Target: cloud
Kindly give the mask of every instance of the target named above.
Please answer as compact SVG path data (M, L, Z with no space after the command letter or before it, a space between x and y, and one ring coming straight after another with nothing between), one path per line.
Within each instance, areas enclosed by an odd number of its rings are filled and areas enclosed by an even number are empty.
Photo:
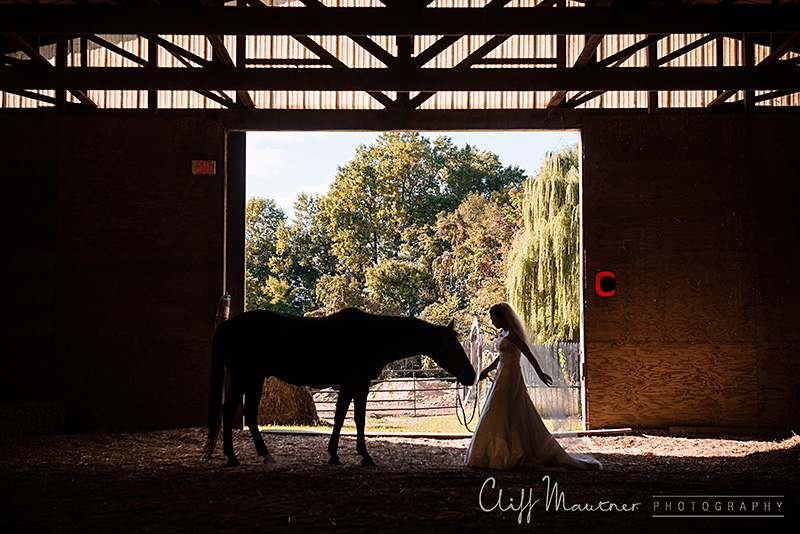
M313 131L307 132L279 131L260 131L258 132L252 132L248 134L248 139L253 139L255 144L273 145L291 145L323 140L334 138L343 134L336 132L317 132Z
M247 169L246 170L248 177L259 180L267 179L271 176L278 176L285 173L289 166L289 160L287 151L283 149L259 143L253 146L248 147L246 162Z

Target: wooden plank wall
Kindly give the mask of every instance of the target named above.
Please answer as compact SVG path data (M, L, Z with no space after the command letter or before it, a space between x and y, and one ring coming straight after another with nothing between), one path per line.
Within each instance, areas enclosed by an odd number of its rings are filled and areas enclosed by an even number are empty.
M220 122L190 119L14 116L0 116L0 210L3 232L3 260L0 267L5 302L1 331L4 370L0 375L0 403L59 402L66 408L69 424L76 429L141 429L203 425L207 423L207 393L214 314L223 283L224 133ZM191 174L192 159L216 159L217 176Z
M619 115L615 117L587 117L583 129L583 202L585 265L585 337L587 425L591 428L627 426L642 427L681 425L754 427L800 429L800 402L798 398L800 331L793 323L800 317L800 288L796 272L800 256L800 150L800 122L795 115L712 115L701 117ZM594 273L599 270L614 270L617 278L617 295L605 299L594 294Z

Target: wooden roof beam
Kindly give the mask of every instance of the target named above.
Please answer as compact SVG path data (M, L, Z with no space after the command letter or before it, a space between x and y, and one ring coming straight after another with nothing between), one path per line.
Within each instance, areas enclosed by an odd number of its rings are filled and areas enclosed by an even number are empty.
M383 48L367 36L349 35L348 37L358 45L387 66L395 65L397 59ZM342 69L350 68L341 61L333 54L306 35L303 36L295 35L292 37L297 40L302 37L301 43L314 53L321 59L335 68ZM379 91L369 91L366 93L387 108L395 107L396 102L387 95ZM318 0L300 0L308 9L328 9L325 5Z
M397 58L391 54L378 44L365 35L347 35L351 40L361 47L387 66L391 66L396 64ZM300 0L308 9L329 9L319 0Z
M210 62L162 38L155 36L142 36L151 42L163 48L179 62L189 68L194 68L190 61L197 64L207 66L212 65ZM196 90L197 93L228 108L236 104L226 94L221 91L217 93L207 90ZM149 61L144 60L143 66L153 68Z
M141 35L146 39L155 43L165 49L184 64L188 65L183 59L189 60L198 65L205 67L210 66L211 62L167 40L156 35Z
M499 35L493 37L469 55L459 63L455 65L454 69L466 69L479 62L490 52L495 49L512 36L506 35ZM435 95L435 92L426 91L418 93L415 97L410 100L409 104L412 109L417 107Z
M715 40L718 37L714 35L706 35L658 59L655 65L660 66L666 64L675 59L707 43ZM594 91L587 94L577 95L573 96L567 103L569 107L576 107L603 94L606 91ZM618 60L613 66L617 66L623 62ZM605 63L606 59L598 63Z
M54 105L56 104L56 98L38 93L30 91L24 90L12 90L6 91L10 94L14 94L22 97L27 98Z
M338 71L349 70L349 67L326 49L308 36L304 35L294 35L291 37L297 41L332 67ZM366 91L369 95L387 108L393 107L395 103L390 97L379 91Z
M794 47L800 40L800 33L795 33L795 34L786 39L783 43L774 49L773 49L771 53L759 63L757 68L761 68L770 66L776 64L780 59L784 55ZM717 106L723 103L729 99L741 89L730 89L723 92L714 99L708 106L709 107Z
M61 69L30 65L17 65L3 68L8 75L0 78L0 89L71 89L77 87L113 90L240 90L375 91L557 91L602 90L620 91L671 90L713 90L721 86L735 87L739 90L786 90L800 88L800 67L764 64L751 67L671 67L667 68L635 67L567 69L548 68L470 69L387 69L291 68L245 69L216 67L198 68L149 68L67 67Z
M413 63L418 67L422 67L464 36L462 35L447 35L442 37L419 54L413 59ZM492 0L481 9L497 9L502 8L512 0ZM544 0L535 7L547 7L555 3L556 0Z
M45 70L57 71L58 69L54 66L41 54L37 48L32 46L23 38L19 35L15 34L2 34L13 45L17 46L36 63ZM97 108L97 105L91 100L83 89L78 89L79 85L74 87L66 89L85 106L90 107ZM19 87L19 91L31 88ZM27 67L20 64L19 67ZM14 70L18 67L13 67Z
M663 65L697 48L715 40L718 37L715 35L706 35L706 36L699 38L692 42L658 59L658 65Z
M122 6L32 5L2 4L0 8L0 32L14 33L69 34L92 34L115 33L121 34L260 35L492 35L509 34L532 35L703 33L792 33L800 31L800 4L758 5L621 6L593 7L508 8L496 9L464 8L437 8L409 9L388 7L378 8L296 8L198 7L127 5Z
M468 68L483 61L486 55L508 39L511 35L497 35L469 55L455 66L455 68ZM411 60L411 64L419 69L463 36L444 36L416 57ZM421 92L409 101L409 107L413 109L418 107L433 96L436 92ZM482 9L501 9L512 0L492 0ZM535 6L538 8L544 8L553 6L557 0L544 0Z
M597 48L602 41L604 35L600 34L594 34L586 37L584 48L575 62L574 67L578 69L586 67L590 60L595 56ZM547 106L550 109L557 107L563 102L566 96L567 92L566 90L558 90L551 98Z
M226 67L233 68L238 68L245 69L244 65L236 67L225 46L222 37L218 35L207 35L206 37L212 45L214 56L220 64ZM239 103L245 107L252 108L256 107L248 91L246 90L237 90L236 92Z
M87 35L86 39L123 57L141 66L147 66L148 61L136 55L131 53L116 45L96 35Z
M606 58L597 62L597 66L602 67L610 65L610 68L616 67L622 64L638 51L656 44L657 42L666 37L666 35L659 35L655 36L649 36L634 44ZM567 107L575 107L600 96L606 91L594 91L587 93L582 91L571 97L564 105Z

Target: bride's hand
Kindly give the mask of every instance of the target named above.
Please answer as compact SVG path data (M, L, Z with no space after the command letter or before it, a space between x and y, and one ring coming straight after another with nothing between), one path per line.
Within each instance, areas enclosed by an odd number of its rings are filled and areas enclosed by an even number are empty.
M544 384L548 386L552 386L552 379L550 376L543 372L539 373L539 377Z

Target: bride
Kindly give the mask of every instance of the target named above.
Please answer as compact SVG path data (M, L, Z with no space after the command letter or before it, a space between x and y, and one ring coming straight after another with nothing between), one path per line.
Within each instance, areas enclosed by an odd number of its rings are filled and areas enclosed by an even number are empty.
M541 380L550 387L552 378L543 372L530 347L521 320L507 303L503 302L490 308L490 318L494 326L501 330L498 340L499 357L481 372L479 380L483 380L499 364L498 374L491 388L467 452L466 462L468 466L497 469L546 468L601 469L600 463L592 457L585 459L567 453L548 431L530 398L520 369L520 355L524 354L530 362Z

